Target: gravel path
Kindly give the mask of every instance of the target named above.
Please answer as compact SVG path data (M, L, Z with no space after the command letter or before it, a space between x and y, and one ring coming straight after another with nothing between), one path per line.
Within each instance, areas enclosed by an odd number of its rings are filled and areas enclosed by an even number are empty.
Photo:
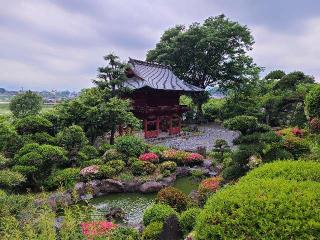
M228 130L217 124L210 124L208 125L204 125L198 126L199 133L195 133L190 136L185 136L173 137L152 141L153 143L167 146L173 148L184 150L194 150L201 146L205 146L208 152L213 148L214 142L218 139L223 139L228 142L229 146L234 147L232 141L240 135L237 132Z

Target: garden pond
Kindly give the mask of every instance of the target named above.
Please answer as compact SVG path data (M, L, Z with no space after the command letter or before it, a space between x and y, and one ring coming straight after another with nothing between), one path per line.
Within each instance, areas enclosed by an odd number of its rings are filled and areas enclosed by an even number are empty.
M140 223L143 216L144 210L154 202L157 193L151 193L147 194L139 193L116 193L112 194L108 194L107 196L98 197L91 200L91 204L93 204L99 213L103 214L107 209L112 208L121 208L126 212L124 223L131 225L135 225ZM179 189L188 195L193 190L197 189L199 183L195 181L189 177L181 177L176 180L173 186Z

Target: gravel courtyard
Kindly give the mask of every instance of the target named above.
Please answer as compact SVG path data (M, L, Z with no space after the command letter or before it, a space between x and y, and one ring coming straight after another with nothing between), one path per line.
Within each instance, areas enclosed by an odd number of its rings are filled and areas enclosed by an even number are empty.
M228 130L217 124L209 124L207 125L202 125L198 126L199 132L195 133L188 134L176 137L171 137L149 140L150 143L158 144L166 146L183 150L190 150L196 149L201 146L205 146L209 152L213 147L214 143L217 139L223 139L228 142L229 146L234 147L232 141L240 135L237 132Z

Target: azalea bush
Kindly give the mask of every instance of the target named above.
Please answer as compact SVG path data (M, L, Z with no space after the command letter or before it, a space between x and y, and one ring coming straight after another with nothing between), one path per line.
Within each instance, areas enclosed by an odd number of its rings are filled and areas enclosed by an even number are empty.
M188 153L186 157L183 161L184 165L192 166L197 165L199 165L203 163L204 158L201 154L197 153Z
M184 211L187 207L190 201L190 200L187 195L180 190L176 188L172 187L165 187L159 191L156 198L156 202L159 203L166 204L170 206L179 212Z
M89 239L93 239L96 237L101 237L105 236L110 235L111 231L117 227L117 225L111 222L105 221L96 221L92 222L84 222L79 225L81 226L83 235L85 236Z
M223 180L222 177L213 177L209 178L202 180L198 188L198 190L200 197L200 201L204 202L203 201L209 196L220 188L222 180Z
M169 171L171 173L175 171L177 167L177 164L175 162L171 161L165 161L161 163L160 166L160 170L162 174L165 171Z
M159 160L159 158L157 154L151 152L149 153L145 153L141 155L140 154L139 160L144 161L152 162L153 163L157 163Z
M131 170L133 174L137 176L144 175L148 175L154 173L154 172L156 169L156 165L150 162L148 162L139 160L137 161L133 162L131 166Z

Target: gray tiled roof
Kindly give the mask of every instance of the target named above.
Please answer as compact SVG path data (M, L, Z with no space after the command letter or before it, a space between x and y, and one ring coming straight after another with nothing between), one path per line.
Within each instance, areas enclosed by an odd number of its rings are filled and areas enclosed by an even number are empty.
M149 87L155 89L165 90L186 91L205 91L200 88L187 83L177 77L172 71L170 67L154 63L137 60L130 58L129 63L132 67L133 73L134 71L134 76L130 78L124 82L124 86L133 89L139 89L145 87Z

